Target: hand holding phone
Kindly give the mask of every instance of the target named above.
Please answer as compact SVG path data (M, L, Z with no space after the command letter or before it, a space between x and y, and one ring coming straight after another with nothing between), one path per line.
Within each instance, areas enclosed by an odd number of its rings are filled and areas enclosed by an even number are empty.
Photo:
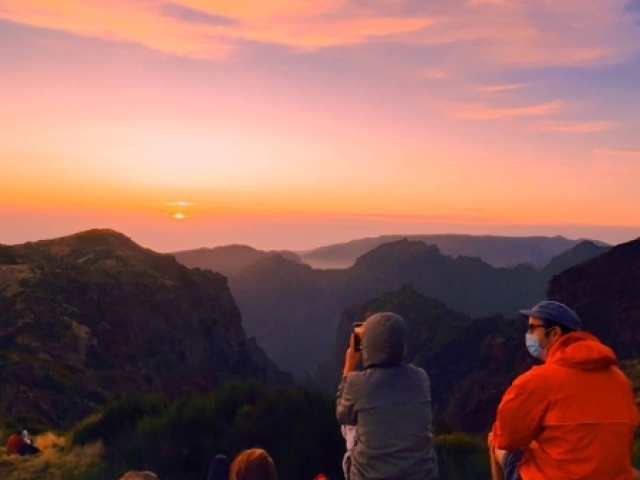
M351 372L355 370L360 359L362 347L363 323L359 322L354 324L350 339L350 345L345 356L345 363L343 371L343 376L347 375Z
M353 324L353 333L352 331L354 350L359 353L362 349L362 336L363 322L357 322Z

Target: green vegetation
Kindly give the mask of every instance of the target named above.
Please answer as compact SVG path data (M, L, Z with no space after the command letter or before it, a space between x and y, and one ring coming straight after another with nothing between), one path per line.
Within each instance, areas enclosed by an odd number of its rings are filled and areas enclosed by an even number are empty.
M300 388L270 389L255 383L237 381L209 394L189 397L170 404L161 398L126 395L107 405L100 414L91 416L78 424L64 437L48 433L38 437L38 445L45 453L33 458L0 458L0 478L14 480L116 480L128 470L152 470L163 480L204 480L212 456L220 453L232 457L244 449L258 446L266 449L275 460L281 480L311 479L321 471L336 479L342 478L341 463L344 450L344 440L336 423L333 398L316 394ZM484 440L458 433L446 433L437 438L436 445L443 480L488 480L488 464Z
M232 457L243 449L258 446L267 449L275 460L282 478L312 478L321 471L339 476L344 442L335 423L333 400L298 389L268 389L255 383L233 383L210 394L190 397L168 404L157 398L126 396L106 407L103 412L80 423L69 435L69 446L81 446L100 443L105 447L103 472L106 478L116 478L128 470L149 470L160 473L163 480L200 480L205 477L209 463L215 454L221 453Z
M478 437L474 437L461 433L452 433L443 435L437 437L435 444L439 462L439 475L441 480L490 480L490 467L487 448L486 441Z

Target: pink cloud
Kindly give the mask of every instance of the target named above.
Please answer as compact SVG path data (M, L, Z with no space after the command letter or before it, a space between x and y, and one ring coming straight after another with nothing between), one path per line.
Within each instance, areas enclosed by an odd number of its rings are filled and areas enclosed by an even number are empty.
M494 107L476 103L472 104L457 104L453 106L453 115L457 118L467 120L497 120L501 119L528 116L541 116L551 114L560 110L563 104L560 100L546 103L533 105L513 107Z
M72 2L44 0L0 0L0 17L19 23L114 41L135 43L160 52L195 58L223 58L229 55L238 40L266 42L306 49L363 43L370 38L389 36L420 30L430 24L430 18L412 16L400 17L340 15L334 14L347 0L318 0L311 2L292 2L287 0L241 1L230 2L222 1L178 0L171 2L174 10L182 8L182 15L169 15L160 0L151 0L139 3L122 0L86 0L82 2ZM219 19L220 21L192 21L196 16L201 19Z
M586 3L581 0L564 0L560 2L542 2L538 0L505 1L501 0L473 0L462 7L460 3L452 2L438 11L431 26L419 32L404 35L401 40L411 43L440 44L454 44L459 48L451 55L456 55L458 66L472 68L489 64L524 66L588 65L614 62L630 56L638 51L637 30L632 18L622 17L620 13L626 0L599 1Z
M483 92L499 92L517 90L523 88L526 84L521 83L519 84L509 84L495 85L477 86L476 89Z
M584 122L578 123L564 122L557 122L545 123L537 125L533 128L536 131L554 133L594 133L606 131L615 128L616 124L617 123L605 121L600 121L596 122Z
M604 148L600 148L595 150L595 154L612 157L617 157L636 158L640 159L640 149L624 149Z

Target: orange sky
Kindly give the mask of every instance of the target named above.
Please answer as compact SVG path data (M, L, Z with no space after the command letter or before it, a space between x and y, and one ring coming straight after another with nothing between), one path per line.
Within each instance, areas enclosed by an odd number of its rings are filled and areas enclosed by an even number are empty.
M88 0L81 2L42 0L0 0L0 65L8 65L0 75L0 243L16 243L100 226L119 229L144 245L163 250L245 242L263 248L305 248L365 235L446 231L511 234L566 234L618 242L640 236L640 91L640 0L542 2L538 0L454 0L440 3L417 0L220 1L202 0Z

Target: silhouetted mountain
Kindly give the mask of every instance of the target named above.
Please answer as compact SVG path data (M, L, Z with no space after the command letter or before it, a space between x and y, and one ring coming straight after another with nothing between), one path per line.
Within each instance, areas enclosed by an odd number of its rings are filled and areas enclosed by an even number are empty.
M340 313L343 308L356 302L362 302L406 284L412 284L418 292L443 302L450 308L474 317L490 316L496 314L514 315L524 306L529 306L543 298L549 278L558 272L554 266L562 266L571 261L581 261L600 252L587 246L581 246L557 259L548 268L538 270L530 266L520 265L513 268L496 268L476 258L464 257L453 258L442 254L436 246L428 246L422 242L405 239L380 246L362 256L349 269L319 270L275 256L261 260L230 279L230 286L243 314L245 329L256 337L267 353L279 366L297 374L306 373L324 359L331 348Z
M266 251L258 250L246 245L230 245L211 248L205 248L175 252L173 254L180 263L190 268L197 268L208 269L222 274L228 277L238 274L244 269L258 260L269 256L280 255L284 257L297 262L301 261L298 255L292 252L286 251Z
M599 245L590 241L584 241L553 258L542 270L551 278L551 277L585 261L607 252L611 249L611 247Z
M442 253L453 257L462 256L476 257L496 267L509 267L521 264L530 264L534 266L541 267L545 265L554 257L578 244L582 240L571 240L560 236L550 237L535 236L525 237L483 236L454 234L434 235L389 235L371 238L365 238L343 243L321 247L310 251L298 252L301 259L315 268L346 268L352 266L358 257L383 244L405 239L416 241L421 241L427 244L436 245ZM607 245L601 242L594 242L601 246Z
M548 291L549 299L561 301L574 308L583 320L586 329L590 330L615 349L622 358L640 358L640 239L614 247L606 253L565 271L551 279Z
M240 313L229 291L226 278L213 272L186 268L169 255L162 255L143 248L117 232L93 230L63 238L0 248L0 371L2 375L0 398L6 416L27 418L30 424L42 422L65 427L83 417L115 395L124 392L161 393L171 398L191 392L207 391L232 378L253 378L275 383L288 383L291 379L276 368L252 339L247 339L241 324Z

